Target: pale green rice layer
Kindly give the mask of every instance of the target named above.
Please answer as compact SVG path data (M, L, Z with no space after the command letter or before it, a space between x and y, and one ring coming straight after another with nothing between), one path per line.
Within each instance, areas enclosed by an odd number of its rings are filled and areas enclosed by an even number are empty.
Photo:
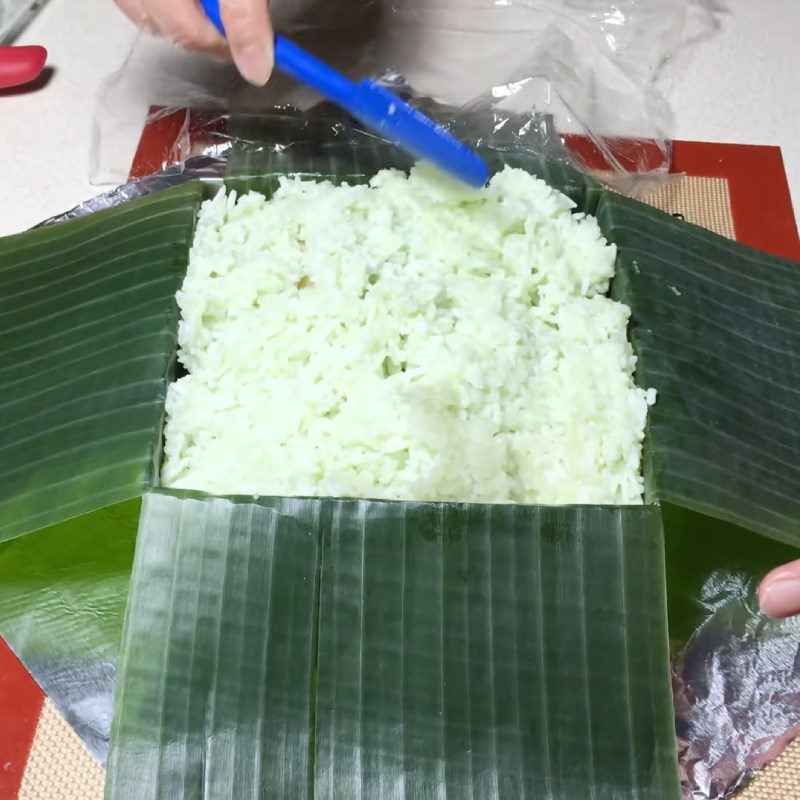
M273 198L220 193L202 207L186 279L177 297L182 313L179 357L190 373L169 387L163 484L224 494L321 495L404 499L557 504L642 502L641 447L648 406L656 393L635 387L635 358L626 336L630 309L605 297L614 268L615 248L605 242L594 218L574 213L570 199L521 170L505 169L482 191L461 187L426 167L416 167L410 177L395 171L380 172L367 187L285 179Z

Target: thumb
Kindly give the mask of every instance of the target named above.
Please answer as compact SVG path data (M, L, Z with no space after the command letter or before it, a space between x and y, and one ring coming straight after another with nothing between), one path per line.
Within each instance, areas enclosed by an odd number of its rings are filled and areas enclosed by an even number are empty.
M242 75L249 82L257 86L264 86L270 77L274 63L274 38L266 0L221 0L220 5L221 16L234 62Z
M800 614L800 559L777 568L768 574L761 583L759 590L759 603L763 612L775 618L783 618Z

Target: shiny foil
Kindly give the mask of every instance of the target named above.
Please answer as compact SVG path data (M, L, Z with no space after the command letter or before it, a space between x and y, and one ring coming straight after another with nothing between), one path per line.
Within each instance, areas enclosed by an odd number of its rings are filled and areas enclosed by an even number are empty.
M673 687L681 770L685 796L694 800L714 800L727 797L751 780L756 772L776 757L800 732L800 618L780 621L767 619L758 609L755 582L742 575L712 574L707 581L701 599L712 612L694 634L683 653L673 666Z

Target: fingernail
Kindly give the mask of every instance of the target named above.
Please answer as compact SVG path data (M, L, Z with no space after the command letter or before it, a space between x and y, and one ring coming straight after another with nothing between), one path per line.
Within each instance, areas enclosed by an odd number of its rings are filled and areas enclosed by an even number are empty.
M762 611L771 617L782 618L800 614L800 578L792 577L771 579L763 584L759 592L759 603Z
M237 67L247 81L257 86L262 86L266 84L271 74L273 54L273 45L271 41L267 48L257 45L249 45L237 51L233 55Z

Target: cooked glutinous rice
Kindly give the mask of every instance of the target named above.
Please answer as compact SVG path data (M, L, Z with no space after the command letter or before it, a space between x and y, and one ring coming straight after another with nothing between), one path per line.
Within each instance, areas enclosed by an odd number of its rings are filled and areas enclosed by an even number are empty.
M635 358L627 338L629 308L604 296L614 269L615 248L605 242L594 218L574 213L571 200L521 170L505 169L482 191L463 188L422 165L410 174L383 171L366 186L344 186L286 178L270 201L258 194L220 193L202 206L185 282L180 292L179 357L189 373L169 386L163 484L225 494L311 495L556 504L642 502L640 456L648 405L656 398L633 383Z

